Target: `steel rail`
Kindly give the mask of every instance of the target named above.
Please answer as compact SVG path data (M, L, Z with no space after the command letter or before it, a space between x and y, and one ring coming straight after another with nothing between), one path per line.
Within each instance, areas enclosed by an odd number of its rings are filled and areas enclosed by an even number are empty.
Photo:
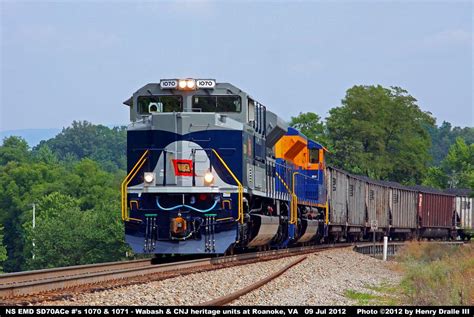
M199 304L196 306L223 306L229 304L235 300L247 294L256 290L266 284L272 281L284 273L288 270L301 262L307 258L307 256L303 256L288 264L283 268L256 282L243 288L229 294ZM333 248L353 246L353 250L362 254L361 249L369 248L369 249L373 247L373 243L365 242L366 243L352 244L342 244L334 245ZM388 245L394 248L401 247L405 245L403 242L396 242L394 243L389 243ZM458 245L463 244L458 242L443 242L443 244L453 244ZM313 250L312 254L313 253L319 252L330 248L329 247L325 248L321 248L318 250ZM380 248L383 247L383 243L377 243L376 246Z
M202 266L210 266L218 264L236 263L247 260L259 260L260 258L284 255L291 255L300 252L308 252L318 249L331 247L327 245L318 245L314 246L302 247L240 254L228 256L208 258L186 261L154 265L150 265L150 260L138 260L126 262L117 262L79 266L14 273L9 273L0 275L0 298L9 298L40 293L42 292L82 285L140 276Z
M200 304L197 306L222 306L232 302L240 297L253 291L259 288L280 276L281 275L294 266L298 264L307 258L307 256L303 256L288 264L283 268L260 280L250 285L232 293Z
M152 265L150 259L146 260L138 260L123 262L116 262L68 267L16 273L9 273L0 275L0 298L5 299L35 294L78 286L143 276L151 274L176 272L180 270L190 269L202 267L205 270L211 270L220 268L226 264L236 265L245 264L249 261L270 260L276 257L283 257L315 252L315 251L328 249L354 246L356 244L350 243L342 243L340 244L316 245L282 249L247 253L218 257L212 257L194 260Z
M65 267L46 269L28 271L11 273L0 274L0 287L7 284L24 282L52 278L56 278L62 276L69 276L99 272L137 267L142 267L151 265L151 259L140 259L142 260L121 261L92 264L71 266Z
M162 272L200 266L208 264L211 259L206 259L202 260L193 260L176 263L169 263L158 265L150 265L138 267L133 267L121 269L113 269L91 273L86 273L53 277L0 285L0 298L9 298L40 293L43 292L77 286L133 277Z

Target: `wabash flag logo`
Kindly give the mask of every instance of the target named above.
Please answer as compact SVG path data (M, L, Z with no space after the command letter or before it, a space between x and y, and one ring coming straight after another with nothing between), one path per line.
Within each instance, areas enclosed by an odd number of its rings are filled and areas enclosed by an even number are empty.
M193 169L192 160L173 160L174 167L176 176L193 176Z

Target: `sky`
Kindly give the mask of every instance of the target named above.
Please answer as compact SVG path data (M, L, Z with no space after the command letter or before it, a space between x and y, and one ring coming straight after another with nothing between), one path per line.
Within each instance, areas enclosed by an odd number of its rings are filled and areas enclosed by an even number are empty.
M401 86L416 98L421 109L433 113L439 125L444 119L456 126L474 126L473 77L473 5L471 1L263 1L155 1L151 2L121 1L71 1L25 2L0 0L1 53L0 60L0 131L18 129L59 128L70 125L73 120L84 120L107 125L126 125L129 121L128 108L121 103L143 85L165 78L214 78L219 82L229 82L247 92L287 121L300 112L315 112L325 119L329 109L340 105L347 89L355 85Z

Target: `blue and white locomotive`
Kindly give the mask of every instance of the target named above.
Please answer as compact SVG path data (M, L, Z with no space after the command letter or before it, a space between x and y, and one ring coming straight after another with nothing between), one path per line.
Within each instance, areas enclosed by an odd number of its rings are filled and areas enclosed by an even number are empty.
M168 79L142 87L125 103L130 109L130 123L127 134L127 149L128 165L127 176L122 185L122 218L125 223L126 239L135 253L174 254L220 254L234 250L248 248L262 249L308 243L318 240L324 234L328 219L324 176L325 166L325 148L287 125L280 118L244 91L228 83L218 83L212 79Z

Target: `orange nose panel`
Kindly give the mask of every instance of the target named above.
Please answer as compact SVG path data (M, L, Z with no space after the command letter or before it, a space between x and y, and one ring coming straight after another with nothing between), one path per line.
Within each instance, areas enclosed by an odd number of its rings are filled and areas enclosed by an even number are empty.
M285 158L292 160L305 148L306 144L304 143L300 140L295 140L295 141L291 146L284 154Z

